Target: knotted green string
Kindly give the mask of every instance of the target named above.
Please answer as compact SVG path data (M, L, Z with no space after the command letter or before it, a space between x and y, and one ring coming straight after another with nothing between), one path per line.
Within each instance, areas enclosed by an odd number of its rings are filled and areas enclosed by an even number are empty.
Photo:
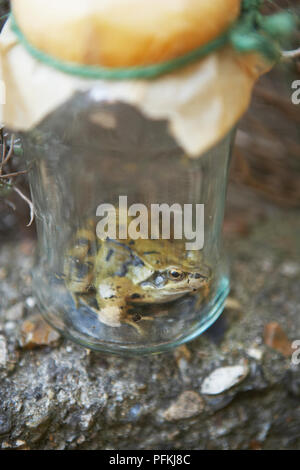
M260 13L260 9L265 0L244 0L242 4L242 12L240 20L234 25L233 25L229 34L231 43L238 52L248 52L255 51L260 53L269 60L273 62L280 60L281 56L281 42L287 39L292 33L295 27L295 17L291 14L287 12L278 13L270 16L265 16Z
M269 16L263 16L259 10L265 0L243 0L241 14L238 20L224 33L210 42L180 57L159 64L124 68L110 68L98 66L89 66L62 61L43 52L33 46L27 39L19 28L13 15L11 15L11 27L19 40L33 57L49 66L57 69L62 72L89 79L120 80L152 79L179 69L196 62L206 56L218 50L227 44L231 44L235 50L241 53L259 52L272 62L280 60L281 54L280 41L291 35L295 25L294 16L289 13L280 13Z

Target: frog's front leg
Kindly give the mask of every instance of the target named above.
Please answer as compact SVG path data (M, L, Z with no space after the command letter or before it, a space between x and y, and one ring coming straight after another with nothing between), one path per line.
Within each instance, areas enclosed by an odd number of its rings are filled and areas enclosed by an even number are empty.
M126 285L124 285L124 279L117 278L113 278L113 280L108 279L101 282L97 289L96 300L97 298L98 308L97 313L101 322L112 327L120 327L123 322L135 328L139 334L143 334L143 332L139 325L134 321L129 313L130 308L126 300L126 296L124 291L126 291Z

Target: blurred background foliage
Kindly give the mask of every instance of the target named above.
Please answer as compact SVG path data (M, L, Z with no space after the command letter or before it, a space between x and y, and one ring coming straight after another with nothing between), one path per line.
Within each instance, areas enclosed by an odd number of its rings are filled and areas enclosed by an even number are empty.
M272 72L262 77L255 88L252 104L247 114L240 123L235 152L235 157L232 172L232 177L235 181L249 186L269 200L279 205L287 207L300 207L300 118L299 105L292 104L292 83L300 78L300 58L296 60L283 62L275 67ZM270 12L289 8L298 16L300 12L300 1L296 0L266 1L266 10ZM299 28L295 35L293 43L288 46L292 49L300 46L300 33Z

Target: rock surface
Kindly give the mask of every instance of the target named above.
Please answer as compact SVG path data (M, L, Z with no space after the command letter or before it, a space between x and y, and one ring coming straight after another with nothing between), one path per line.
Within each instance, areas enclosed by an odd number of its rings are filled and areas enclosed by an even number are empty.
M33 244L26 240L3 243L0 249L0 264L2 275L0 285L0 448L39 449L300 449L300 364L293 363L287 345L300 338L300 246L299 242L300 218L296 211L283 211L264 204L250 193L232 187L225 232L232 261L232 289L227 308L218 322L201 337L176 351L165 355L132 359L107 356L88 351L63 339L59 340L36 320L37 311L31 290L30 272L33 262ZM236 375L231 384L218 384L220 393L209 395L205 393L205 380L222 367L235 367L230 371L246 373ZM264 342L271 323L273 336ZM246 231L239 231L240 223L247 227Z

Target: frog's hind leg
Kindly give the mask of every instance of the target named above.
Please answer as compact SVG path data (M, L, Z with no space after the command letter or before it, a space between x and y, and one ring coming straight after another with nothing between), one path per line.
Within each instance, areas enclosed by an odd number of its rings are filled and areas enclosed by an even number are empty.
M80 303L96 314L100 322L107 326L114 327L121 327L122 324L125 324L135 329L139 335L143 336L145 333L144 329L137 323L144 320L152 321L155 319L151 317L142 317L137 320L134 319L134 315L128 314L128 306L111 304L103 305L103 303L100 309L90 303L91 298L79 294L72 294L74 300L79 307L79 303Z
M156 320L152 317L148 316L147 317L142 315L143 314L135 313L134 313L130 315L131 317L131 319L128 318L128 315L124 322L131 326L135 328L139 334L143 336L145 334L145 330L144 329L140 324L141 322L146 321L152 321Z
M68 290L72 300L73 300L76 309L78 308L79 302L80 292L74 292L70 290ZM68 277L64 274L55 273L54 276L57 281L62 281L60 282L66 283L67 278Z
M132 327L142 336L144 335L144 330L133 320L126 319L122 321L124 322L122 323L124 323Z
M97 302L95 296L91 294L82 294L74 293L76 294L72 294L72 296L77 304L77 309L79 306L79 304L81 304L88 308L92 311L97 314L99 314L99 311L97 307Z

